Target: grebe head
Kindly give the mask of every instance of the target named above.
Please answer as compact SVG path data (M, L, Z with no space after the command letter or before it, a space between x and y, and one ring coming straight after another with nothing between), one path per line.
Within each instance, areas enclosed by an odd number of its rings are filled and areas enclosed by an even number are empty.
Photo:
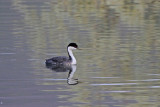
M70 43L67 48L70 48L68 49L73 50L78 49L78 45L75 43Z

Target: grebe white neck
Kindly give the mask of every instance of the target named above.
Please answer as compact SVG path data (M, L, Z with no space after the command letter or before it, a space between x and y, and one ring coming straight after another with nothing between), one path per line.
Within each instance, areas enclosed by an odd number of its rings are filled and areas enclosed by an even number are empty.
M72 50L77 49L73 47L68 47L68 53L71 58L71 64L77 64L76 58L74 56Z

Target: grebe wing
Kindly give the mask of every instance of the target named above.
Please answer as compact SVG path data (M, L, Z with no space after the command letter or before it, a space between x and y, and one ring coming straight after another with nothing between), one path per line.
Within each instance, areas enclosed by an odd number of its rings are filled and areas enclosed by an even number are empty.
M46 64L57 64L60 63L58 64L63 63L70 60L69 59L69 58L65 56L57 56L59 57L54 57L50 59L48 59L46 60Z
M69 60L69 58L65 56L58 56L60 57L55 57L51 58L52 61L57 62L64 62Z

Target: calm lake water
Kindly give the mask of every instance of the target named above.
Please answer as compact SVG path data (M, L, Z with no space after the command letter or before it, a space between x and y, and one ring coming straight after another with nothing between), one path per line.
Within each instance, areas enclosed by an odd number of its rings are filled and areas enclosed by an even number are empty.
M160 107L160 0L74 0L0 0L0 107ZM63 69L48 69L45 65L45 59L55 56L62 56L67 55L66 46L71 42L76 42L82 50L78 50L74 51L78 64L69 68L69 70Z

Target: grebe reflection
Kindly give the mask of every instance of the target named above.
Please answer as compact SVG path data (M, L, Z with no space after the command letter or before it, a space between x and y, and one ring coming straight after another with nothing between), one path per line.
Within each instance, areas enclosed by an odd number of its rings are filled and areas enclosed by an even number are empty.
M46 68L53 70L51 71L60 72L67 72L71 70L72 69L71 65L64 65L66 66L62 65L46 65Z
M74 79L74 74L76 71L77 66L75 65L69 65L63 66L65 65L62 66L58 65L60 66L53 65L49 65L51 66L46 65L46 67L56 72L69 72L68 75L67 79L67 83L70 85L74 85L78 84L78 79Z
M74 79L74 74L76 71L76 67L77 69L76 65L71 65L71 70L70 70L68 75L67 82L69 85L74 85L78 84L78 79Z

